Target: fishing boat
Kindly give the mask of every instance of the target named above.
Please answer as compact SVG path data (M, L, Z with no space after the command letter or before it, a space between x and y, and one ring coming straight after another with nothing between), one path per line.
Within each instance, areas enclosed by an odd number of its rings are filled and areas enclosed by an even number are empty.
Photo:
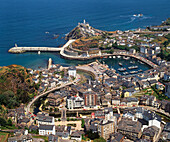
M138 72L142 72L144 70L141 69L139 70L138 71Z
M120 72L126 71L126 68L118 68L118 71L122 71Z
M131 64L135 64L135 61L130 61Z
M137 69L139 67L137 66L132 66L128 67L128 69Z
M134 74L139 72L138 71L131 71L130 74Z
M123 66L123 64L119 62L118 64L121 66Z
M123 75L128 75L130 73L126 72L123 72Z

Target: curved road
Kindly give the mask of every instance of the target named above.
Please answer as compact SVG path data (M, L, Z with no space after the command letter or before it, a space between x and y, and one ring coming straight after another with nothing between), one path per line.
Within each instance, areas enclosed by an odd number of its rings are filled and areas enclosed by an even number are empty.
M26 108L26 114L29 114L30 112L30 108L33 103L41 97L48 94L49 93L62 88L66 86L68 86L72 84L77 83L79 80L80 76L77 74L76 79L73 81L62 85L58 87L53 88L37 96L30 102L29 103Z

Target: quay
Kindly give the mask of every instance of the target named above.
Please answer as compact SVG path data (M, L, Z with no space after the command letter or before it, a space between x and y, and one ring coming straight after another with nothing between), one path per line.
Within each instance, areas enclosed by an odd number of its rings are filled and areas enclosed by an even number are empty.
M76 40L70 40L62 47L18 47L16 43L15 46L15 47L10 48L8 51L8 52L13 53L17 53L32 52L40 52L38 51L43 52L58 52L65 48L66 47L70 44Z

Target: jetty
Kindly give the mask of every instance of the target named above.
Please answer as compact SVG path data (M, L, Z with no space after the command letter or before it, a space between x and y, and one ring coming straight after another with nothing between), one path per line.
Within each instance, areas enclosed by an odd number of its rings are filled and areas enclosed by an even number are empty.
M15 46L9 49L8 52L13 53L17 53L32 52L59 52L60 51L71 44L71 43L75 41L74 39L70 40L62 47L18 47L16 43Z

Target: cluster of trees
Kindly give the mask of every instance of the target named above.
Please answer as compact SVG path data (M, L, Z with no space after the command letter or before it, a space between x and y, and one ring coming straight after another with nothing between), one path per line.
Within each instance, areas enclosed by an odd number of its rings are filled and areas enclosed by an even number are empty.
M164 49L164 51L162 48L161 53L158 54L158 56L162 59L169 61L170 61L170 51L168 49ZM167 39L163 44L165 48L170 44L170 34L169 34L164 37Z
M16 97L12 91L7 91L3 93L0 95L0 105L2 105L6 106L6 107L11 109L12 108L19 106L19 102L18 99L20 99Z

